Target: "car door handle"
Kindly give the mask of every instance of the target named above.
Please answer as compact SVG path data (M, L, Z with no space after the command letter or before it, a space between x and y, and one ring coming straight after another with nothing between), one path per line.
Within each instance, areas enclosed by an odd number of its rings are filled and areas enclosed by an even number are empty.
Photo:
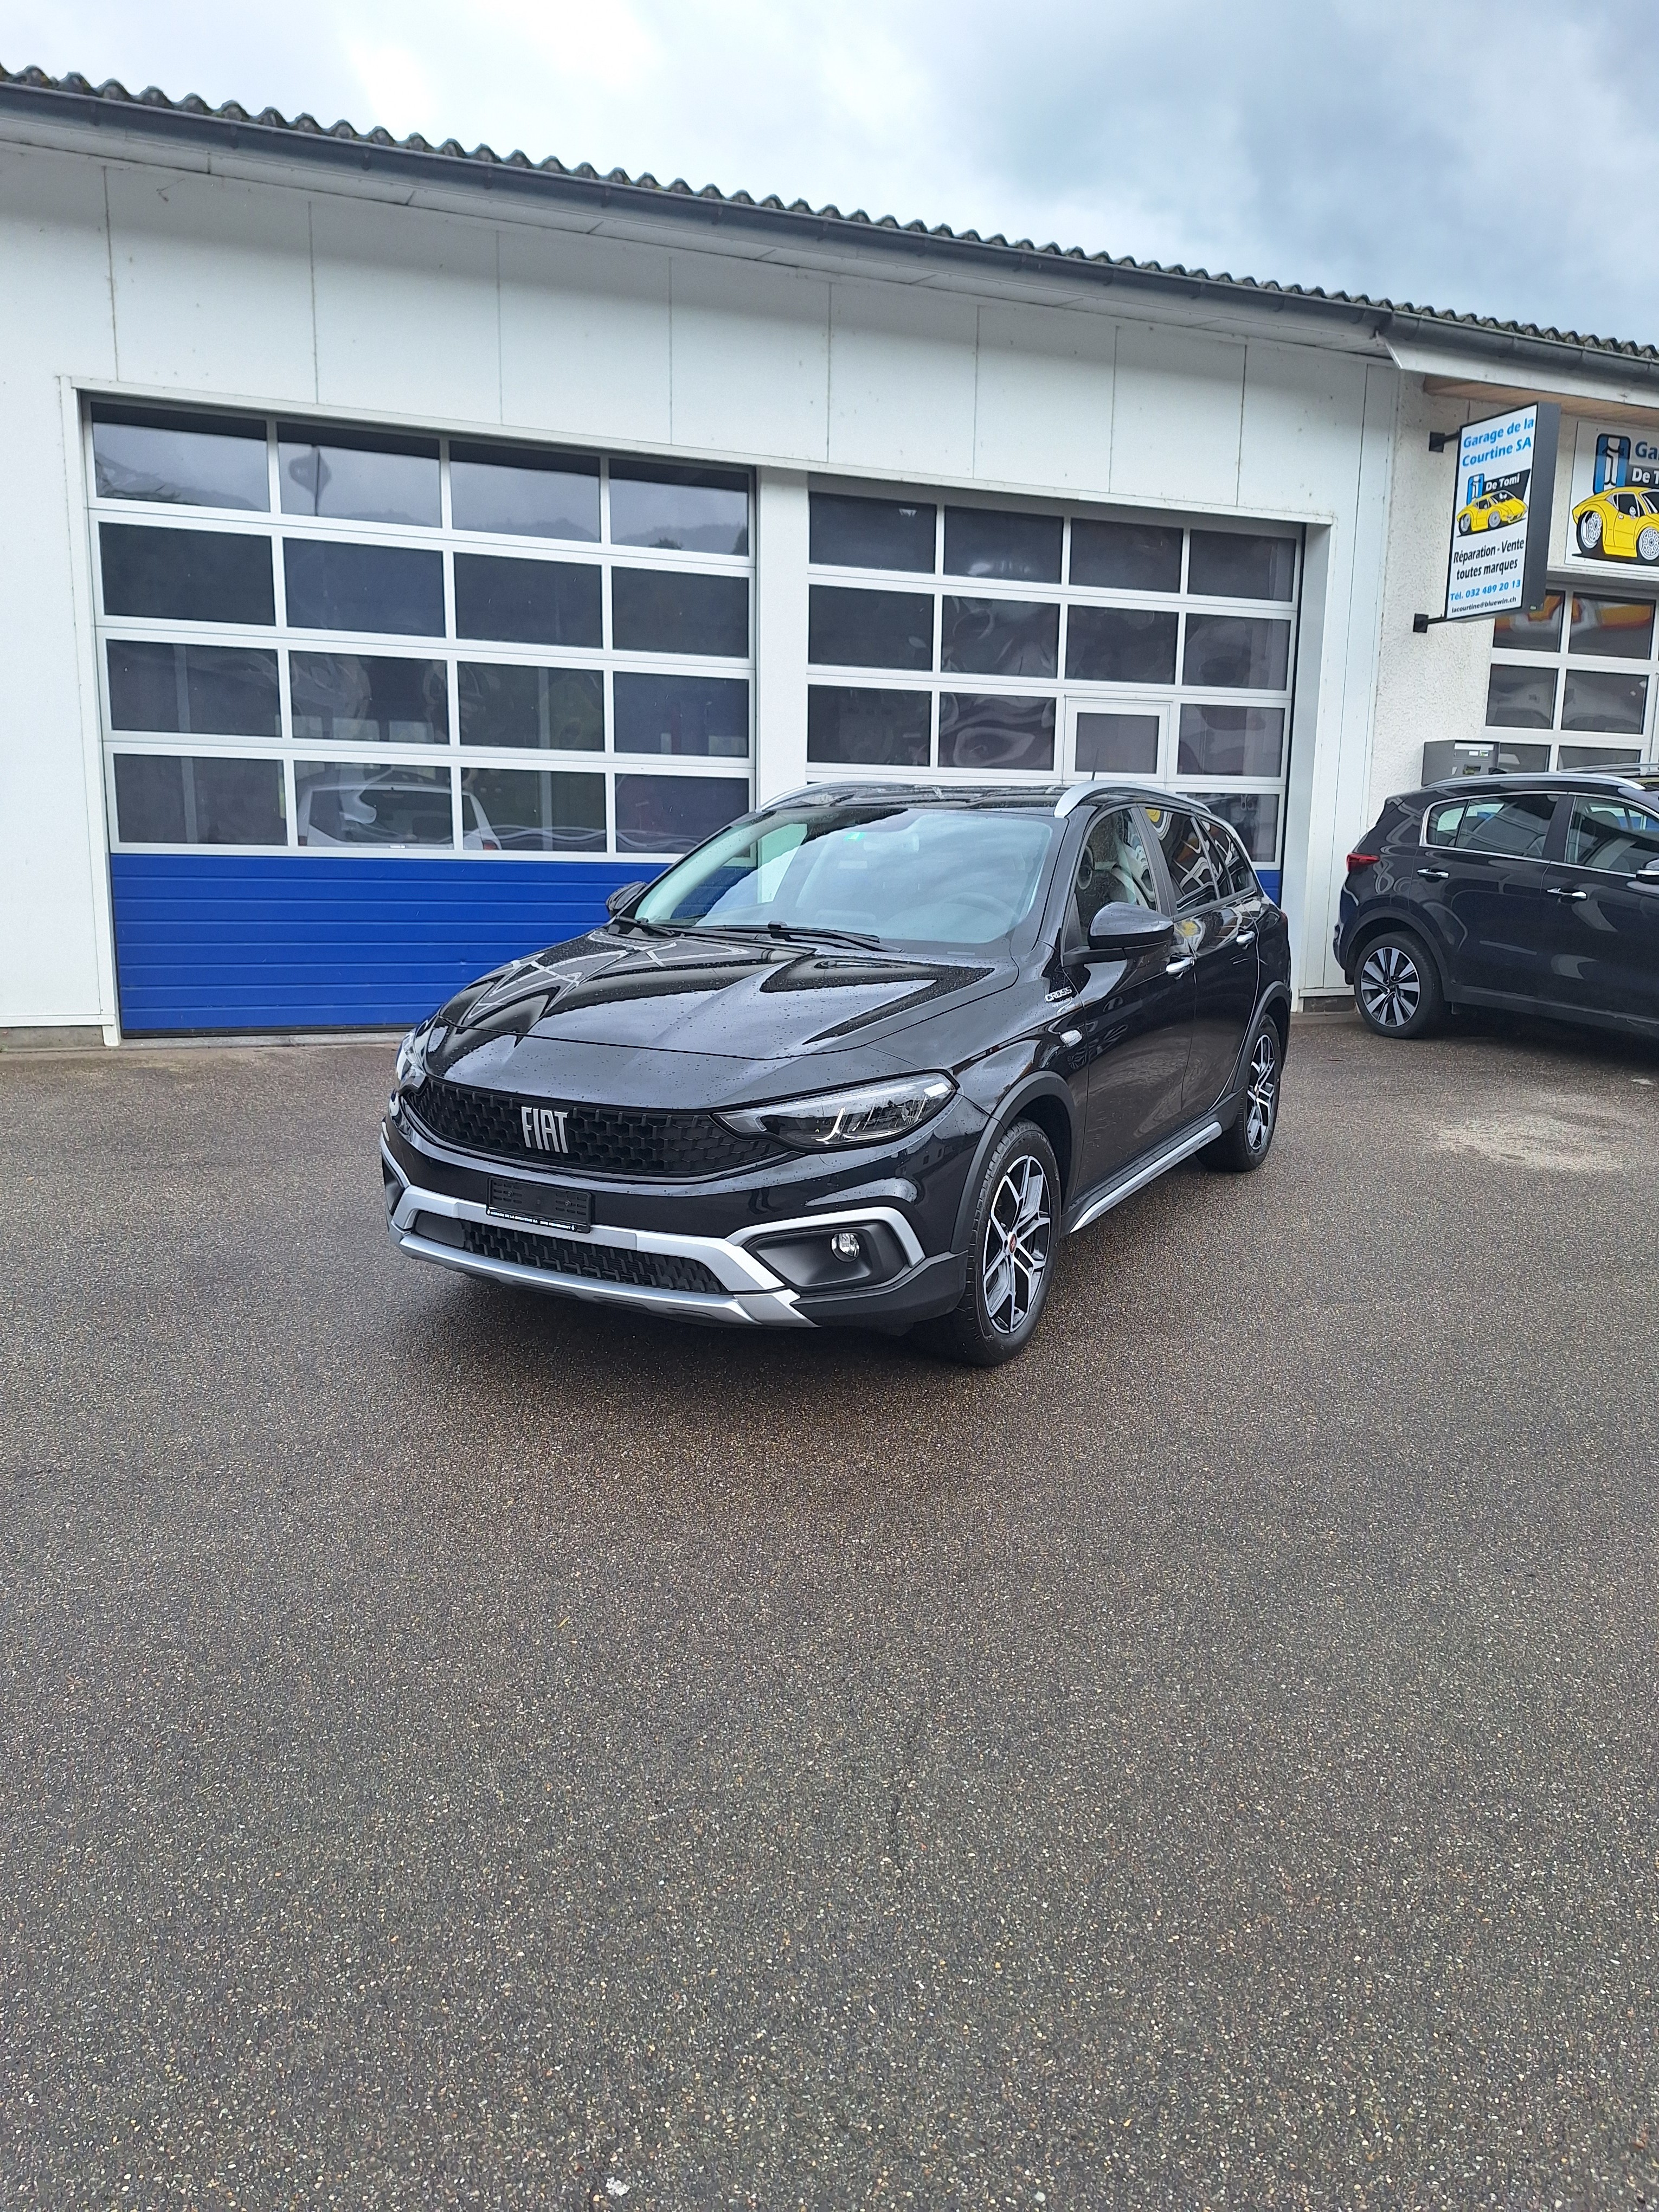
M1430 881L1443 881L1448 879L1449 870L1420 867L1417 872L1421 878Z
M1241 946L1246 946L1255 942L1257 930L1253 927L1241 932L1236 940L1237 944Z
M1547 890L1547 895L1568 902L1581 902L1588 900L1589 893L1584 889L1549 886Z
M1165 971L1167 975L1175 975L1186 972L1195 965L1195 956L1187 955L1167 963Z

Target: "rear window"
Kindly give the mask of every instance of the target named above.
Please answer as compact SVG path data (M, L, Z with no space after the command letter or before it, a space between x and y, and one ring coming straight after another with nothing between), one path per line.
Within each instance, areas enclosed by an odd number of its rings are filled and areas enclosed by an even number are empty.
M1511 857L1541 859L1557 801L1548 793L1522 793L1505 798L1488 797L1449 803L1430 810L1427 828L1428 842L1434 845Z

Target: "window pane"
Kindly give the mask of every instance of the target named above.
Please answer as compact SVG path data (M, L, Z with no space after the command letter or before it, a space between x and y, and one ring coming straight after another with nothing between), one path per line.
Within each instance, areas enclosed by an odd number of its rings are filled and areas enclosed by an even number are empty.
M1626 603L1608 599L1576 596L1573 600L1568 651L1574 656L1590 655L1640 659L1652 657L1655 608L1652 602Z
M473 768L462 770L463 844L465 848L507 852L604 851L606 842L605 777L601 775Z
M749 649L747 578L617 568L612 573L613 642L617 649L746 658Z
M1600 744L1571 745L1564 744L1560 748L1559 763L1562 769L1579 769L1601 766L1626 767L1639 765L1641 757L1639 750Z
M1056 702L1053 698L944 693L940 698L939 762L941 766L1048 771L1054 768Z
M269 508L266 434L264 422L129 408L96 402L91 410L95 489L98 496L259 511Z
M1159 718L1157 714L1079 713L1076 726L1076 767L1079 772L1091 775L1155 775L1158 768Z
M611 539L611 543L714 554L744 555L749 551L748 477L738 472L673 467L664 464L612 460L610 470Z
M931 697L927 692L811 685L808 694L808 760L816 763L850 765L921 766L928 764L931 742Z
M1289 623L1263 618L1213 615L1189 615L1187 619L1184 680L1197 684L1279 690L1288 688Z
M1148 807L1146 815L1159 841L1176 895L1176 912L1185 912L1216 899L1221 894L1207 848L1195 817L1184 811L1162 807Z
M665 776L622 774L616 778L617 841L618 852L675 853L686 851L748 811L750 801L748 779L690 775Z
M453 557L457 634L464 637L593 648L602 644L601 573L599 566L457 553Z
M1540 608L1531 611L1499 615L1494 618L1493 649L1497 651L1555 651L1559 647L1564 597L1559 592L1548 594Z
M357 520L398 525L437 525L441 520L438 441L333 428L320 430L283 423L278 427L278 462L284 514Z
M447 743L448 729L446 667L441 661L342 654L295 653L289 659L293 732L296 742L350 744L379 742L394 744Z
M816 563L932 574L936 565L936 507L933 505L861 498L814 491L810 494L810 560Z
M1187 587L1191 593L1288 603L1294 594L1295 544L1291 538L1194 529L1191 533Z
M99 526L105 611L106 615L269 626L275 617L270 539L266 537L106 524Z
M1212 863L1224 895L1240 896L1254 894L1259 888L1252 866L1233 833L1216 822L1200 823L1209 845Z
M748 684L742 680L618 672L614 678L615 749L619 752L746 758L750 750Z
M1659 818L1642 810L1615 800L1579 799L1574 803L1568 834L1566 859L1569 865L1628 875L1634 874L1659 859Z
M1272 793L1204 793L1203 803L1238 832L1254 864L1271 866L1275 862L1280 798Z
M289 538L283 542L289 623L295 627L441 636L445 634L442 556L439 552L407 548Z
M950 574L1056 582L1060 580L1062 527L1060 518L965 507L946 507L945 533L945 568Z
M1128 683L1171 683L1175 678L1178 617L1173 612L1073 605L1069 611L1067 623L1066 670L1067 678Z
M1060 610L1057 605L999 599L972 599L948 596L943 601L941 668L949 672L1051 678L1057 672Z
M1489 799L1465 802L1452 841L1459 849L1529 859L1541 859L1557 802L1548 793L1531 793L1502 800Z
M927 671L933 667L933 598L932 594L842 589L814 585L810 591L809 659L817 664L888 667Z
M1153 592L1176 592L1180 588L1182 534L1180 528L1128 522L1074 520L1072 527L1071 581L1076 585Z
M1219 706L1182 706L1177 748L1179 774L1276 777L1281 769L1285 717L1284 709Z
M1644 726L1648 678L1601 671L1584 671L1569 666L1565 677L1561 727L1566 731L1600 731L1639 737Z
M279 761L118 755L114 757L118 839L124 843L166 843L283 846L287 843L282 764Z
M304 847L406 846L453 848L450 771L447 766L389 766L382 763L296 762L295 765L299 843Z
M267 650L112 640L107 646L111 724L113 728L274 738L281 734L276 655Z
M605 744L604 680L599 672L462 662L457 671L461 741L464 744L563 750L601 750Z
M1490 673L1486 721L1489 727L1550 728L1553 724L1558 672L1553 668L1513 665L1492 665Z
M600 536L599 460L580 456L542 455L517 449L451 441L450 460L452 520L455 529L597 543Z
M1123 903L1156 910L1159 902L1157 882L1135 816L1131 810L1126 809L1103 815L1092 824L1079 860L1073 889L1080 922L1085 934L1096 914L1106 904Z

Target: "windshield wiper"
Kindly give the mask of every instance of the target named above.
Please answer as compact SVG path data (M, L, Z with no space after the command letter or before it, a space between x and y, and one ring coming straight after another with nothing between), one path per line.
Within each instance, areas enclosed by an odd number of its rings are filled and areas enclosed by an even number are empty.
M859 949L880 949L881 940L878 936L811 924L786 924L770 920L764 926L766 932L775 939L788 942L812 943L817 941L845 945Z

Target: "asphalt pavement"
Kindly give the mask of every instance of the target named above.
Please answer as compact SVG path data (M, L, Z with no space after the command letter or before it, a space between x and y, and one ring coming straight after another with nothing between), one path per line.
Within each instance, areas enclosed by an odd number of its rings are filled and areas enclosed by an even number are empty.
M1275 1152L1252 1178L1182 1169L1067 1245L1042 1334L1010 1369L969 1373L878 1339L692 1331L474 1284L394 1255L385 1237L374 1133L392 1059L380 1044L0 1057L0 2207L1623 2207L1659 2202L1659 1054L1515 1029L1386 1046L1340 1018L1297 1026Z

